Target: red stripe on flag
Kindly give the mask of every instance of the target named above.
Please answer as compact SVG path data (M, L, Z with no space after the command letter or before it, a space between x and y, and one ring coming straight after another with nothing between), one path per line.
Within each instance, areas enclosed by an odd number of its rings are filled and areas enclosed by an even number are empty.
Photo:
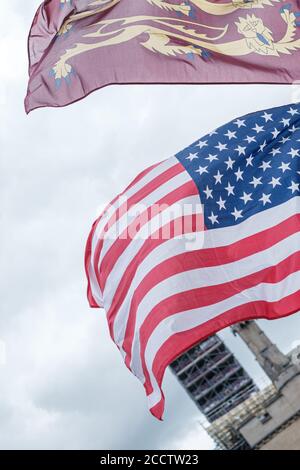
M90 307L94 308L98 308L99 306L95 300L92 293L90 277L89 270L92 266L91 253L92 249L91 251L92 242L97 225L98 221L99 220L96 220L93 225L86 244L85 255L84 260L85 270L87 278L87 296L89 303Z

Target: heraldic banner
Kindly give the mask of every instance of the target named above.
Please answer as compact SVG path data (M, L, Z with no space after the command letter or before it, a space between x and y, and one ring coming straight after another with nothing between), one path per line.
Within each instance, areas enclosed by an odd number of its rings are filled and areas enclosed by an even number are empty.
M25 105L27 113L38 107L53 106L64 106L80 99L95 90L110 84L150 84L235 83L291 83L300 78L300 5L298 0L285 1L277 0L225 0L219 1L193 0L47 0L39 7L32 24L28 40L29 62L29 82Z

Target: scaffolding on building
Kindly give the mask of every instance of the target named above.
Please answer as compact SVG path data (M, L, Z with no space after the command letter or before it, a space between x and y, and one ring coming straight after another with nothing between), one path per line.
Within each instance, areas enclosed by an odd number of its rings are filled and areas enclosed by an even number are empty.
M206 340L201 342L190 349L171 364L171 369L201 411L210 423L216 420L241 403L259 389L232 353L218 336L214 335Z

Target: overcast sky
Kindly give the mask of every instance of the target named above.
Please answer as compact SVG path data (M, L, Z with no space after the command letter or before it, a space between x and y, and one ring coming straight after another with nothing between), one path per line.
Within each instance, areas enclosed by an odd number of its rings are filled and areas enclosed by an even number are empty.
M27 76L26 42L28 29L40 0L1 0L0 35L0 194L1 207L0 256L1 261L0 374L0 449L129 449L212 448L211 442L199 425L200 413L169 371L164 381L167 403L164 423L158 422L149 414L142 386L127 370L115 346L110 340L103 310L89 310L86 298L86 284L83 265L84 245L91 225L101 207L118 193L144 168L175 153L216 127L244 113L292 102L292 88L287 86L138 86L108 87L93 94L83 101L63 109L40 109L26 116L23 107ZM274 322L260 322L263 327L285 352L300 340L300 315ZM261 382L263 374L241 341L226 331L221 335L255 379ZM2 357L5 344L6 358Z

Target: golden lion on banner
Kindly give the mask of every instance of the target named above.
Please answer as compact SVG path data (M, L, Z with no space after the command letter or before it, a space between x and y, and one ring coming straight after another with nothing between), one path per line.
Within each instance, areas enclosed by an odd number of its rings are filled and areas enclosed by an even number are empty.
M283 54L288 54L300 48L300 39L295 39L296 25L296 15L284 3L280 13L282 20L286 25L286 30L282 37L275 42L271 28L265 25L262 19L253 14L239 17L235 25L242 38L231 41L224 41L229 27L227 23L224 27L214 27L182 18L147 16L138 16L100 21L90 26L90 28L98 28L94 31L86 34L82 37L90 42L76 43L73 48L66 50L52 69L53 74L56 80L66 79L73 70L68 61L78 55L100 48L118 45L140 37L146 33L148 39L140 44L152 52L172 56L179 54L192 54L207 58L211 52L229 56L242 56L254 53L261 55L276 56ZM88 10L69 17L60 30L59 34L63 34L71 28L72 22L98 12L102 12L116 4L121 0L95 0L90 4L98 8L94 10ZM210 12L217 7L239 9L240 4L246 2L236 1L217 5L205 0L189 0L200 9L211 7ZM261 7L272 4L271 0L254 0L247 3L247 8L254 7ZM170 8L168 2L157 0L145 0L147 2L165 9ZM175 8L186 4L170 5Z

